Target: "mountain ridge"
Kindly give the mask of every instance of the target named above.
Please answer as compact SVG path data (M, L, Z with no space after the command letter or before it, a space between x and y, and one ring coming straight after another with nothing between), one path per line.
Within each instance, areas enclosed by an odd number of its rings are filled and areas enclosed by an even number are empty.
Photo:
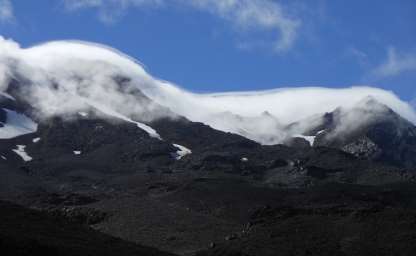
M59 52L65 43L52 44L59 49L57 56L50 56L48 46L34 49L47 55L52 64L31 62L11 72L20 73L1 86L5 89L0 98L0 200L6 200L22 205L20 218L34 214L29 208L43 211L42 216L57 217L123 240L128 244L135 243L182 255L275 255L276 250L285 255L368 255L372 252L413 256L415 240L414 222L416 169L416 130L405 103L388 93L364 88L339 91L303 89L263 93L229 94L218 96L193 94L167 83L155 80L135 63L101 49L103 56L93 57L97 52L83 45L75 45L92 51L86 59L74 52L75 59ZM24 232L17 226L10 226L10 232ZM36 224L36 220L28 219L28 225ZM254 249L260 245L262 249L257 253ZM48 229L48 236L55 232ZM86 246L85 251L95 248Z

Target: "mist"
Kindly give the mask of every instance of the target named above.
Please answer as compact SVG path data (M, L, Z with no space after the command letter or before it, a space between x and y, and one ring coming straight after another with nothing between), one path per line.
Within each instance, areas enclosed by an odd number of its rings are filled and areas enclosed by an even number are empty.
M58 115L71 116L80 111L91 110L93 105L104 105L116 112L138 121L150 122L161 117L170 117L175 118L175 114L184 116L192 121L202 122L218 130L239 134L264 144L277 144L296 133L300 134L308 128L305 124L295 131L284 129L288 124L330 112L339 107L345 110L351 109L369 96L387 106L412 123L416 123L416 115L414 110L408 103L403 101L392 92L368 86L356 86L340 89L333 89L320 87L292 88L285 88L263 91L216 93L212 94L200 94L191 92L169 82L155 78L148 73L140 62L110 47L81 41L56 41L24 48L12 40L0 37L0 92L6 91L12 78L31 84L25 88L24 96L38 111L39 118L47 118ZM342 123L347 127L368 121L360 117L349 116L348 120ZM143 101L133 93L137 88L154 102ZM172 112L162 111L159 105L169 108ZM124 78L122 86L117 78Z

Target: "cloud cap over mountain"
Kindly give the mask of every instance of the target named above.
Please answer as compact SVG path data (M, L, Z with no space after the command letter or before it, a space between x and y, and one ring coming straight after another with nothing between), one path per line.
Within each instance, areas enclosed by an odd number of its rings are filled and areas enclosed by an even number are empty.
M391 92L376 88L362 86L340 89L333 89L318 87L294 88L286 88L264 91L218 93L212 94L199 94L188 91L171 83L154 78L144 70L138 61L106 46L86 42L68 41L60 41L43 44L23 49L14 41L0 38L0 83L3 91L7 89L7 81L14 77L24 78L33 83L26 95L28 99L44 116L61 115L83 110L91 102L109 106L115 111L132 116L139 116L145 112L152 111L152 107L145 106L126 91L119 91L120 86L115 77L126 77L129 81L125 86L139 89L154 102L167 107L177 114L182 115L193 121L203 122L217 129L242 135L266 144L272 144L280 142L289 135L282 127L286 125L312 116L330 112L339 107L350 109L369 96L386 105L406 119L414 123L416 122L416 115L412 107ZM150 119L160 117L164 114L153 112ZM354 122L362 122L366 120L350 120Z

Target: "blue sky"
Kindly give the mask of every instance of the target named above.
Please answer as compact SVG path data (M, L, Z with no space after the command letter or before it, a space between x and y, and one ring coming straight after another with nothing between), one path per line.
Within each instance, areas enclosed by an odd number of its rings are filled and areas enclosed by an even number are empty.
M14 39L24 47L51 40L74 39L91 41L106 44L132 56L144 64L152 75L175 83L192 91L205 92L270 89L280 87L306 86L343 87L355 85L370 85L394 91L404 100L413 100L416 96L416 1L412 0L208 0L40 0L33 1L21 0L0 0L0 35Z

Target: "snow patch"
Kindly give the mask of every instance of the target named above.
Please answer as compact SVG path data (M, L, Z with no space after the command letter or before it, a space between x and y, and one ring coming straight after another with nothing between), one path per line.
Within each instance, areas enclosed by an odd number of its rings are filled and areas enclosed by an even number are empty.
M181 145L177 144L173 144L173 146L179 149L179 150L174 153L173 152L173 157L177 160L179 160L183 158L183 157L187 155L192 154L192 151L189 149Z
M244 157L240 159L242 160L240 161L244 162L248 162L248 158Z
M7 160L7 158L5 156L1 155L1 157L3 160Z
M151 137L156 138L160 140L162 140L162 139L158 133L154 129L147 125L142 123L133 121L134 120L128 119L130 120L125 120L137 124L138 127L143 130L147 132Z
M37 143L42 139L38 137L39 138L35 138L31 141L34 143Z
M5 97L6 98L7 98L14 101L16 100L14 97L9 94L4 92L0 92L0 95Z
M76 155L81 155L82 153L82 151L74 151L72 152Z
M103 105L96 102L90 101L92 100L85 99L85 102L90 105L96 108L103 113L113 117L132 123L136 124L138 127L148 133L150 137L156 138L160 140L162 140L161 136L151 127L143 123L135 121Z
M17 147L17 149L13 149L12 151L16 153L18 155L26 162L33 160L33 158L28 155L25 150L26 146L24 145L16 145Z
M316 138L316 136L311 136L299 135L295 135L292 137L302 138L306 140L310 143L310 144L312 147Z
M11 110L6 109L2 109L7 112L6 113L7 117L6 119L6 123L1 123L5 126L1 127L0 128L0 139L8 139L27 134L36 132L37 130L38 125L24 114L21 114Z
M88 115L88 113L84 112L78 112L79 115L83 117L87 117Z

